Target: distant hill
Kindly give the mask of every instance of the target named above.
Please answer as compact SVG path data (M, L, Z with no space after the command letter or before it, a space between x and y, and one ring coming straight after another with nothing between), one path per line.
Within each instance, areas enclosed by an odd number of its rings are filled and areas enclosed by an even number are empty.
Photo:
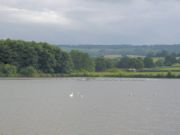
M144 56L150 53L156 53L162 51L166 51L175 53L180 54L180 44L175 44L173 45L59 45L59 47L60 47L66 51L69 51L74 49L76 50L80 50L80 51L89 53L92 56L98 56L115 55L133 55Z

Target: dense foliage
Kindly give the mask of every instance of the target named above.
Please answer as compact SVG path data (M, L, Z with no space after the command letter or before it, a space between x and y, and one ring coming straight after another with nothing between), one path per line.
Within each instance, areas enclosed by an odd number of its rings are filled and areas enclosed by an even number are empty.
M25 75L29 75L31 76L37 72L50 73L69 73L72 69L72 64L71 59L68 53L65 52L58 48L58 47L50 45L49 44L40 42L41 43L33 42L27 42L19 40L12 40L8 39L6 40L0 40L0 62L2 70L0 71L5 74L7 73L5 72L11 72L15 75L15 70L16 68L16 72L21 73Z
M95 59L95 70L98 71L104 71L108 69L113 67L114 65L112 60L110 59L106 59L102 57L99 57Z
M155 67L155 62L154 64L153 58L149 57L145 57L144 60L144 67L149 68Z
M157 54L159 56L164 56L155 58L155 55L147 55L146 57L142 57L124 56L115 58L99 57L90 57L88 53L81 52L77 50L72 50L68 53L64 51L62 51L59 47L51 45L47 43L39 42L33 42L35 41L30 42L19 40L12 40L8 39L6 40L0 40L0 76L22 76L29 77L47 75L53 76L60 75L72 75L73 73L94 72L102 72L104 71L113 72L117 71L113 69L120 69L128 71L145 71L149 69L160 67L168 67L174 64L180 63L180 58L175 54L164 51ZM170 72L168 75L171 76Z
M72 59L75 71L76 70L81 70L94 71L95 64L92 58L90 58L90 56L86 53L80 52L76 50L72 50L70 53L70 55Z

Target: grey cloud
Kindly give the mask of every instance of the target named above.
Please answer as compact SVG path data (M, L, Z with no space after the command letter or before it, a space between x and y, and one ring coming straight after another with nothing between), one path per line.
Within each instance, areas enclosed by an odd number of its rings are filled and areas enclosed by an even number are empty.
M179 0L115 0L52 0L54 1L46 0L27 0L25 3L24 0L0 0L0 30L1 28L0 38L14 38L30 40L42 40L54 43L68 43L72 44L85 43L107 44L128 43L136 44L141 43L174 43L180 42L180 30L177 29L180 22L180 7Z
M88 1L99 2L105 3L103 2L112 3L127 3L135 1L136 0L90 0ZM83 1L87 1L89 0L85 0Z

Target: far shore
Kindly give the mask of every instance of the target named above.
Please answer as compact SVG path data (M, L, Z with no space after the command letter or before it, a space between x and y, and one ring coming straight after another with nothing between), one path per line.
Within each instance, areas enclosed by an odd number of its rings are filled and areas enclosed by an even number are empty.
M0 79L26 79L47 78L71 78L69 77L76 78L84 78L82 77L93 78L103 77L106 78L171 78L169 79L174 78L179 79L180 77L180 72L175 72L171 71L165 72L127 72L123 71L111 72L107 71L103 72L88 72L84 71L86 72L74 72L67 74L50 74L40 73L32 74L28 76L24 76L20 74L12 75L14 76L2 75L1 74Z

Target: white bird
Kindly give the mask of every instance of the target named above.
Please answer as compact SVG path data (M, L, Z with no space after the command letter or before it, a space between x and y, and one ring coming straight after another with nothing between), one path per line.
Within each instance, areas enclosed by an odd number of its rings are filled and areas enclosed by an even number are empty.
M74 96L74 93L73 92L68 96L71 98L75 97Z

